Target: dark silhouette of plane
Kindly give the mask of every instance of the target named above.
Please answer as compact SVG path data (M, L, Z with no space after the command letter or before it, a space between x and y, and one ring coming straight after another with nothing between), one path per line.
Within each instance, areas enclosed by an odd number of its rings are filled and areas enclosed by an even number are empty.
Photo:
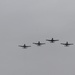
M67 47L70 45L74 45L72 44L74 43L70 43L70 44L67 42L65 43L60 43L63 45Z
M25 49L29 47L32 47L30 46L26 46L26 44L22 45L24 46L20 45L19 46L19 47L23 47Z
M50 41L52 43L56 42L54 41L58 41L60 40L55 40L52 38L51 40L47 39L46 40L46 41Z
M46 43L40 43L40 41L37 42L39 43L32 43L35 44L38 46L44 45Z

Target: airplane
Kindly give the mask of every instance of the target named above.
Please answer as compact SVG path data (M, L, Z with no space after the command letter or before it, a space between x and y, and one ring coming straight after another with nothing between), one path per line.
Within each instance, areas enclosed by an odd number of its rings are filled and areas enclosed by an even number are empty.
M40 41L37 42L39 43L32 43L35 44L38 46L44 45L46 43L40 43Z
M61 44L66 46L67 47L70 45L73 45L73 43L70 43L70 44L67 42L65 43L61 43Z
M52 38L51 40L47 39L46 40L46 41L50 41L52 43L56 42L54 41L58 41L60 40L55 40Z
M25 49L29 47L32 47L30 46L26 46L26 44L22 45L24 46L20 45L19 46L19 47L23 47Z

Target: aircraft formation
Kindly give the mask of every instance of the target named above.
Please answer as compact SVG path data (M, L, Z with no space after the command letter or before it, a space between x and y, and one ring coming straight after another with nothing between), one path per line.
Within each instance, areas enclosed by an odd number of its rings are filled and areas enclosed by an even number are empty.
M68 43L68 41L65 43L61 43L59 44L66 46L64 47L69 47L71 45L75 45L72 43ZM55 43L55 42L60 40L56 39L56 40L53 38L51 39L47 39L45 40L51 43ZM41 46L47 44L45 43L41 43L39 40L36 44L34 41L33 45L34 44L38 46ZM26 48L30 47L32 46L27 46L26 44L22 45L18 45L18 46L23 48L24 49L28 49Z

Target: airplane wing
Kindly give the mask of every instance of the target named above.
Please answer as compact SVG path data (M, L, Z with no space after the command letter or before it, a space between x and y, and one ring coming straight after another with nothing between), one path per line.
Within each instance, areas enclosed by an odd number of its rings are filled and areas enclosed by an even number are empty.
M35 44L39 44L37 43L32 43Z
M46 43L41 43L41 45L44 45Z
M37 43L32 43L37 45L39 44Z
M20 45L19 45L19 47L24 47Z
M67 44L70 45L74 45L72 44Z
M32 47L30 46L25 46L28 47Z
M61 43L63 45L67 45L65 43Z
M46 41L52 41L47 39L46 39Z
M58 40L53 40L56 41L60 41Z
M61 43L63 45L67 45L65 43ZM67 44L70 45L74 45L72 44Z

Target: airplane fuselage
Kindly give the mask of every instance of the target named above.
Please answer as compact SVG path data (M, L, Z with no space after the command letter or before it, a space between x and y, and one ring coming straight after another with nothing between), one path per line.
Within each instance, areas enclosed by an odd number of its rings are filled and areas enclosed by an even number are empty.
M49 42L53 43L56 41L52 40Z

